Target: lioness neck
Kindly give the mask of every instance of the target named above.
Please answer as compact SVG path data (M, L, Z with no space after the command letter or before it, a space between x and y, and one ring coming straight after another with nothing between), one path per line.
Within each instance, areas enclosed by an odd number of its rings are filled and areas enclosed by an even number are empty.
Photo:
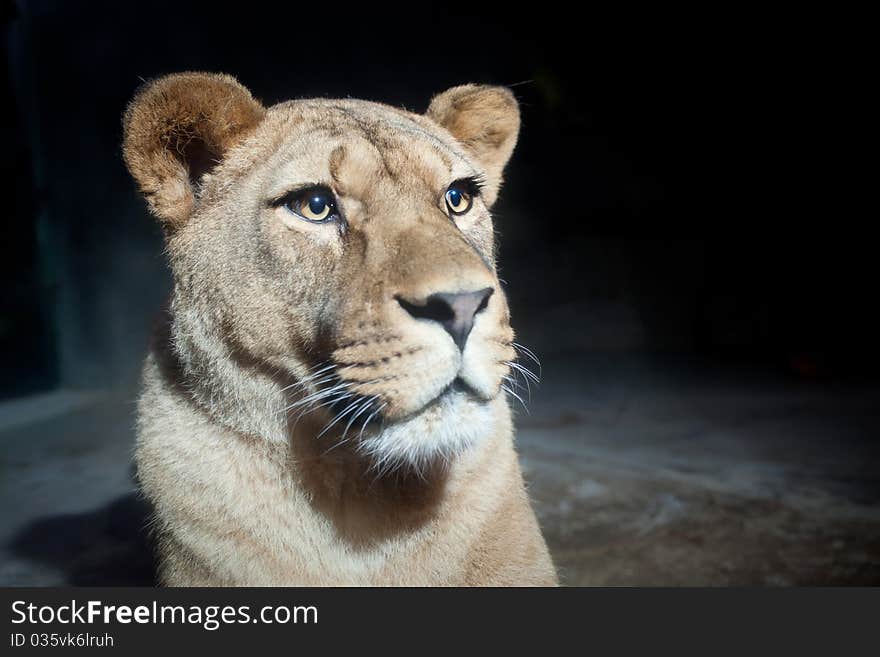
M524 495L521 476L512 443L509 413L505 404L498 404L497 421L483 442L452 460L419 474L404 472L378 477L365 462L346 450L320 452L313 423L302 422L286 444L228 428L214 419L178 385L170 385L160 363L163 357L154 353L148 358L140 407L137 458L139 482L155 506L162 580L177 585L459 584L524 582L516 573L535 573L533 565L519 569L505 556L522 536L537 535L533 516ZM541 556L542 544L513 553Z

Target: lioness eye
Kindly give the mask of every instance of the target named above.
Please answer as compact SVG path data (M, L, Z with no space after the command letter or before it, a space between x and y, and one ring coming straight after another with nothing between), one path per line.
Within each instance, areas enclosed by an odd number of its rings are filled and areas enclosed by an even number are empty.
M446 204L451 214L458 215L466 213L471 207L473 199L473 195L461 186L454 184L447 191L445 195Z
M321 188L313 188L295 194L287 199L283 204L293 213L308 221L315 222L324 222L332 220L338 217L338 212L335 200L331 192Z

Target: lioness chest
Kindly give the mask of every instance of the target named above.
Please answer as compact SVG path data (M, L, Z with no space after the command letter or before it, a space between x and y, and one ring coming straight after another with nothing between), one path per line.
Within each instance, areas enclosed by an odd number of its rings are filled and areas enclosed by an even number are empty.
M218 426L181 396L158 385L150 385L150 376L141 401L137 461L140 484L155 506L161 577L166 583L178 585L459 585L489 583L498 575L503 582L513 577L501 572L515 565L507 552L522 542L523 530L536 530L527 501L519 496L521 481L507 426L453 466L437 490L389 494L388 486L406 486L406 482L366 482L360 477L347 478L336 460L331 468L297 455L289 446L248 438Z

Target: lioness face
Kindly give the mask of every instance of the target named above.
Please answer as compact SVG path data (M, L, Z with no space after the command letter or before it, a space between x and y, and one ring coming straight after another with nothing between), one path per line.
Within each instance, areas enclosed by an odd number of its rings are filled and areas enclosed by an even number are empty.
M272 371L286 384L289 415L318 414L332 443L345 440L381 464L422 464L464 448L488 432L502 405L502 384L515 357L507 303L496 273L491 207L518 131L518 110L509 91L491 87L460 87L436 97L426 117L363 101L312 100L283 103L264 110L230 79L213 76L194 81L210 85L203 94L236 110L223 118L235 139L203 134L211 128L189 126L185 144L167 150L185 166L186 178L153 182L139 178L127 136L126 155L154 210L168 225L168 249L175 274L175 321L194 316L183 309L200 306L195 330L218 335L229 351L261 372ZM179 115L185 88L164 89L162 98L174 97ZM128 112L127 134L131 129L142 96ZM201 145L208 155L192 155Z

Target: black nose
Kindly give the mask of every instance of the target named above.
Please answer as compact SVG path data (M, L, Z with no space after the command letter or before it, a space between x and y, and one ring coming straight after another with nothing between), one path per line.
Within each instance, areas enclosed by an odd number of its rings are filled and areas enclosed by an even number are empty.
M490 297L494 290L490 288L485 288L477 291L456 293L441 292L433 294L424 299L416 301L408 300L398 295L397 299L401 306L414 318L435 321L442 325L452 338L459 349L463 350L468 337L473 327L475 316L487 306Z

